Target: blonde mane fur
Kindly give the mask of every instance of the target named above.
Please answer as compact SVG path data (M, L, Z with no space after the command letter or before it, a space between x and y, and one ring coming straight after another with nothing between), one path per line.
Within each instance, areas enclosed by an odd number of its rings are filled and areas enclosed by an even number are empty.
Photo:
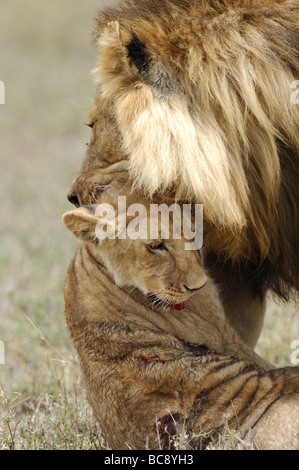
M158 190L174 190L178 199L204 203L205 219L223 233L221 250L231 258L266 259L271 263L281 262L282 244L290 261L294 240L286 240L293 213L299 222L297 187L298 183L299 116L298 107L291 102L292 84L299 77L298 56L298 28L299 20L298 1L243 0L233 1L128 0L119 7L107 9L98 15L95 36L99 49L98 64L94 72L103 98L114 101L116 122L123 137L123 149L129 158L130 172L136 185L152 195ZM289 275L282 273L286 285L298 284L298 269L291 267ZM283 285L275 287L283 295Z

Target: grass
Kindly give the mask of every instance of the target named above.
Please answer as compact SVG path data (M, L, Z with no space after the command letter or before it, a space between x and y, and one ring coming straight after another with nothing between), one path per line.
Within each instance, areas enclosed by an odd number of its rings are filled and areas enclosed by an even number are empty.
M3 5L0 21L1 55L0 79L5 83L5 105L0 105L1 175L0 195L2 203L0 237L0 290L1 306L0 339L5 344L5 365L0 365L0 449L81 448L99 448L98 432L85 399L78 366L64 320L64 306L63 289L67 268L78 244L61 224L61 215L70 208L65 195L73 178L79 169L90 133L84 124L96 90L89 72L94 67L95 51L91 44L91 30L95 13L103 2L99 0L55 0L48 2L14 0Z
M73 178L79 169L90 133L83 124L94 98L95 88L89 73L94 64L95 52L91 44L92 19L102 2L98 0L53 0L49 2L13 0L2 4L0 20L0 36L2 47L0 63L0 80L5 81L6 105L0 105L1 216L0 235L0 291L1 305L0 340L5 344L5 365L0 365L0 449L105 449L85 396L78 364L65 324L63 289L67 269L78 242L65 229L61 221L62 214L70 208L65 196ZM280 366L290 364L290 342L299 337L298 324L294 324L294 310L287 306L283 310L272 305L259 346L260 353Z

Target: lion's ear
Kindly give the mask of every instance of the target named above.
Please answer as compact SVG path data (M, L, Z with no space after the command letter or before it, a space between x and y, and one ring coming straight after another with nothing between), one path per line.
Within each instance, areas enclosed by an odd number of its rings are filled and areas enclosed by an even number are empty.
M140 74L148 72L151 60L148 52L146 48L145 43L141 41L135 33L133 33L130 42L126 45L127 51L127 56L130 61L131 59L131 65L135 66Z
M157 53L149 49L148 45L140 32L128 31L120 25L118 21L112 21L96 32L96 41L99 48L98 65L94 72L97 82L101 84L104 94L112 96L138 82L159 90L171 86L171 79Z

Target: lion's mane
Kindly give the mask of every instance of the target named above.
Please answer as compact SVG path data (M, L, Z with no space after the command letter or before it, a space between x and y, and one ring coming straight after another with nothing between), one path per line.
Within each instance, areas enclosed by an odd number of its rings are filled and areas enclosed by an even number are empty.
M98 15L95 38L99 48L99 59L95 73L105 98L114 100L118 126L122 134L124 149L130 158L130 170L135 182L151 194L158 190L175 189L178 199L203 203L206 220L220 235L218 248L217 236L212 235L214 252L246 269L249 265L256 283L271 288L282 297L288 298L291 288L299 289L299 106L292 101L293 84L299 77L298 53L299 43L299 13L297 0L126 0L121 6L104 10Z

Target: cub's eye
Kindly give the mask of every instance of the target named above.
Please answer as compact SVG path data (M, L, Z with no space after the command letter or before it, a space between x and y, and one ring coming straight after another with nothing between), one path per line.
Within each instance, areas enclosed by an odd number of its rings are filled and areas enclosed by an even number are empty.
M161 243L153 244L155 243L149 244L148 243L147 248L151 251L157 251L159 250L168 251L167 247L166 246L163 242L159 242Z

